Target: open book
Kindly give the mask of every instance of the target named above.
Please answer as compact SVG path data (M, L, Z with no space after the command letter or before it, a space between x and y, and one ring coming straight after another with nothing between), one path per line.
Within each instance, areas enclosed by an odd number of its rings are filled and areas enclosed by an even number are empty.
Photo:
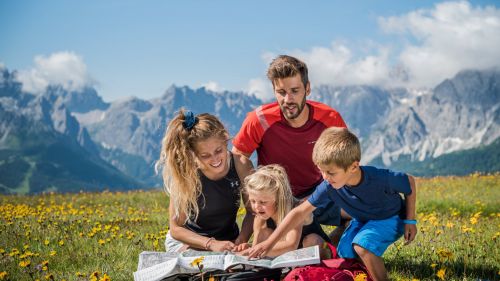
M199 269L191 264L194 260L203 257L203 272L207 272L217 270L225 270L237 265L246 265L269 268L277 268L301 266L320 263L319 246L311 246L313 247L303 248L288 252L272 259L248 259L248 257L238 255L228 252L210 252L189 250L178 255L169 253L157 252L142 252L139 257L138 269L134 274L134 281L156 281L174 275L184 273L200 273Z

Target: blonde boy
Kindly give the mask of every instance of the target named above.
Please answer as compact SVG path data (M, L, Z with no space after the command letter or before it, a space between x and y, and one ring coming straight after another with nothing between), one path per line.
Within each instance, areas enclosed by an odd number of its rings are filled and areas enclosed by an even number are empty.
M384 280L388 279L382 256L388 246L404 235L407 244L413 241L417 232L415 216L416 188L414 178L406 174L368 166L360 166L361 153L359 141L356 136L346 129L338 128L329 128L324 131L316 142L313 152L313 161L321 171L324 181L305 202L290 212L279 226L267 240L254 246L250 251L250 257L263 257L282 235L301 222L317 208L321 207L333 201L348 213L353 219L342 236L337 251L342 258L358 258L362 260L374 280ZM404 194L405 199L401 198L400 193Z

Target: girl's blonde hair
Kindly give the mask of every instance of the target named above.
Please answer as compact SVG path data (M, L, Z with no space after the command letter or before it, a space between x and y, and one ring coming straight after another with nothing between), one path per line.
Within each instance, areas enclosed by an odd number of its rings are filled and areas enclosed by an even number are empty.
M213 115L206 113L195 116L190 112L181 109L177 116L170 121L163 138L160 157L156 167L163 166L163 170L162 175L166 192L170 195L170 204L174 204L175 217L179 218L181 214L186 216L186 221L197 219L199 212L199 208L197 200L201 193L201 183L198 171L195 146L198 142L207 140L212 137L219 138L227 142L229 135L223 124Z
M284 168L277 164L272 164L270 165L262 166L258 167L254 173L245 178L245 189L247 193L252 192L263 192L273 194L275 195L275 201L277 213L277 218L276 225L282 222L287 213L294 207L294 199L286 172Z

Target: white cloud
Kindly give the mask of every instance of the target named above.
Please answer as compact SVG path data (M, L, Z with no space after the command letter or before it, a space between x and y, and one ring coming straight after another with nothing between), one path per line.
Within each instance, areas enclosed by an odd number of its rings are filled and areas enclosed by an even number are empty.
M468 2L445 2L436 5L430 9L421 9L399 16L383 18L379 18L379 27L388 34L401 35L401 37L394 36L394 40L400 39L403 44L401 49L396 52L393 48L395 41L383 45L368 41L361 43L357 42L355 46L366 46L362 53L355 52L361 48L351 48L348 42L335 41L328 47L320 46L314 47L309 50L296 50L288 53L305 61L308 65L310 79L313 86L322 84L339 85L350 85L365 84L387 86L398 86L403 85L417 87L433 87L445 79L453 77L456 73L464 69L484 69L500 65L500 16L500 9L492 6L483 7L479 6L473 6ZM267 52L262 55L264 62L269 62L277 55Z
M19 71L16 78L23 83L23 90L28 92L39 93L45 91L46 87L50 85L61 85L65 90L72 91L80 90L85 86L94 84L87 71L87 68L81 57L72 52L57 52L46 57L44 56L36 56L34 60L34 67L28 70Z
M500 14L500 10L494 7L474 7L468 2L446 2L438 4L431 10L417 10L402 16L379 19L380 25L384 31L391 33L399 33L416 39L416 43L407 45L399 56L399 61L409 73L409 82L414 86L433 86L445 79L451 77L463 69L483 69L500 65Z
M250 79L246 92L254 95L258 98L264 101L268 101L274 98L274 96L272 86L270 81L266 79L266 80L260 78Z
M224 91L224 89L220 87L220 86L217 82L211 81L208 82L202 85L202 87L206 87L204 88L210 91L216 92L220 92Z
M359 58L355 58L352 50L344 44L333 42L330 48L316 47L309 52L296 51L291 54L304 60L308 66L311 83L314 85L324 84L345 85L360 84L383 85L386 83L389 75L390 68L388 64L388 49L378 46L375 54Z

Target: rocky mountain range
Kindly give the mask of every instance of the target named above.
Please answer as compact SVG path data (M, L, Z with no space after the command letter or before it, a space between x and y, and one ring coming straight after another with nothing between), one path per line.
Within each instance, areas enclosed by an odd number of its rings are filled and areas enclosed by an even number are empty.
M110 167L124 179L135 181L138 187L161 185L160 177L154 174L154 164L158 158L161 141L167 125L179 108L183 107L198 112L209 112L218 116L226 125L232 135L236 134L246 114L263 103L257 98L242 92L213 92L204 88L194 89L172 85L161 97L148 100L133 97L108 103L104 102L94 88L86 88L78 92L68 92L55 85L49 87L45 93L38 95L21 92L21 85L14 79L15 73L3 69L0 84L0 155L12 148L12 136L19 136L19 129L35 135L41 128L75 143L97 162ZM320 85L313 88L310 99L324 102L340 112L348 125L360 137L363 148L363 162L386 166L401 166L402 162L415 163L424 163L448 154L495 144L500 135L499 120L500 71L491 69L480 71L470 70L460 72L454 77L444 81L433 89L420 90L404 89L387 89L374 86L362 85L343 87ZM1 156L0 176L8 160ZM0 182L6 191L15 189L15 185L4 186L3 178ZM25 120L7 122L4 116L10 116L11 120ZM428 173L420 169L422 175L434 173L427 168ZM26 181L27 175L16 182Z

